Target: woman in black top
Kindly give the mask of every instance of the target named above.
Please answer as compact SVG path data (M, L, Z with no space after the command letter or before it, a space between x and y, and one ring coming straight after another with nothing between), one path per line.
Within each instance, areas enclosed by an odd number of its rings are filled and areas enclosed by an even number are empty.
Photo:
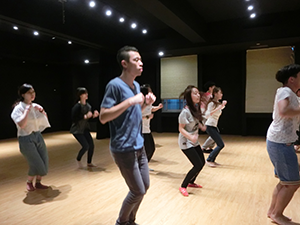
M94 151L94 145L93 140L91 135L88 120L91 118L99 117L99 113L96 109L92 114L92 109L90 104L85 101L88 99L88 93L87 89L83 87L78 87L77 92L78 102L73 106L72 111L72 123L70 131L77 140L81 145L82 147L77 156L77 161L80 169L82 168L81 159L85 152L88 151L87 164L88 167L96 167L92 162L92 158Z

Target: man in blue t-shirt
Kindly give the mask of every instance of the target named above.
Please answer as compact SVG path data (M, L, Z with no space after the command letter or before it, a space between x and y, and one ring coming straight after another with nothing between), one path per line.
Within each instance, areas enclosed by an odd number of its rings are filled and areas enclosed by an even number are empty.
M146 154L143 146L144 142L142 134L142 110L148 105L153 104L156 98L151 92L145 96L140 91L140 86L134 79L142 74L143 69L143 65L140 54L135 47L125 46L118 51L117 58L118 62L122 68L122 72L120 76L113 79L107 84L105 94L101 106L99 119L102 124L109 122L110 134L110 148L112 156L129 188L129 192L123 202L116 225L135 225L136 214L140 204L150 184L148 163Z

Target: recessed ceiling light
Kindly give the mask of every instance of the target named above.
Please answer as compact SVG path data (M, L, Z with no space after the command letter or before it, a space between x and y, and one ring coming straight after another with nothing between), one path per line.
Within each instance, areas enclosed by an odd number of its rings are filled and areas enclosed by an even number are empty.
M250 16L250 18L255 18L256 16L255 12L254 14L253 12Z
M249 12L250 11L253 10L254 7L251 5L249 6L248 7Z
M111 16L112 15L112 11L111 10L107 10L106 13L107 16Z
M146 34L147 32L146 28L145 30L144 28L142 31L143 34Z
M36 36L38 36L40 34L36 31L35 30L33 34Z
M132 23L131 26L131 28L135 29L137 26L137 24L136 23Z
M123 23L125 20L122 16L119 20L119 22Z
M87 59L83 61L85 62L84 63L88 64L89 62L89 60Z
M93 8L94 6L95 8L95 4L96 5L94 1L90 1L89 6Z
M163 56L164 54L165 53L161 51L157 54L160 56Z
M13 27L14 30L18 30L18 27L16 26Z
M68 44L72 44L72 41L68 41Z
M57 38L55 37L54 35L52 38L53 40Z

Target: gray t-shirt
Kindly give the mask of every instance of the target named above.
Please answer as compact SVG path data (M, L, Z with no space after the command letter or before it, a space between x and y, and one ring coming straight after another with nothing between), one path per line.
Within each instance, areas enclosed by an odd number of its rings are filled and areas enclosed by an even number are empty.
M184 128L189 134L198 133L199 125L199 123L198 119L194 118L191 113L187 106L181 112L178 118L178 122L181 124L185 124L185 128ZM195 143L193 143L180 133L179 134L178 142L180 149L186 149L200 145L198 141Z

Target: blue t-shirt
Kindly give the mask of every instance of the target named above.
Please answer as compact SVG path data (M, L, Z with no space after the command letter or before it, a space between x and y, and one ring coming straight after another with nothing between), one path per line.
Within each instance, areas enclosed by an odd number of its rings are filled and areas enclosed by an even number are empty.
M144 143L144 140L142 136L142 115L141 108L140 104L135 104L126 109L122 114L113 120L109 122L110 134L110 150L113 152L125 152L138 150L142 148ZM134 80L134 90L129 86L120 78L116 77L107 84L105 94L103 100L101 104L101 108L110 108L139 93L140 93L140 85Z

